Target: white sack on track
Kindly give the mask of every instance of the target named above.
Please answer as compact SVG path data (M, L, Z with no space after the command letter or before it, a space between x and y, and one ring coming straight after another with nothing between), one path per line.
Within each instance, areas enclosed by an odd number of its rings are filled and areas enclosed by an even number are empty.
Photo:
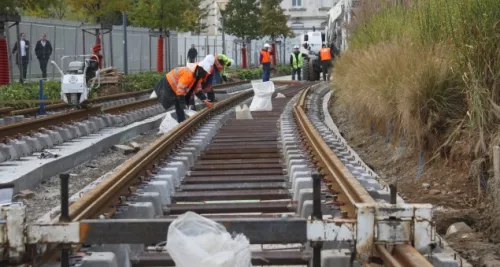
M258 82L252 81L252 85L254 92L254 96L252 102L250 106L250 111L272 111L272 94L274 93L275 89L274 83L272 81L264 82Z
M172 113L168 112L163 120L160 125L158 134L164 134L169 132L179 124L176 119L171 116Z
M237 120L242 120L251 119L249 120L253 119L253 118L249 109L247 105L245 104L240 108L239 104L235 109L236 117Z
M175 263L176 267L251 267L251 254L249 240L242 234L238 234L233 238L227 231L224 226L197 214L193 212L186 212L173 221L170 225L168 231L166 248Z
M278 93L276 97L277 98L286 98L286 96L281 93Z
M150 99L157 98L157 95L155 91L153 90L152 94L150 95Z

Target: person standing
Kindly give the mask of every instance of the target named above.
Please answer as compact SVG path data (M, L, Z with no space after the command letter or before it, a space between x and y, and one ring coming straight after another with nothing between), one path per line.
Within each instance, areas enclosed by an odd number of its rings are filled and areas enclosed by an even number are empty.
M42 72L42 78L45 79L47 78L47 65L53 50L51 44L47 39L47 37L45 33L44 33L41 38L36 44L35 49L35 53L39 61L40 68Z
M327 82L327 76L329 81L330 78L330 70L332 62L331 62L334 55L333 54L330 48L326 46L326 43L323 43L322 47L319 52L323 75L323 80Z
M194 44L192 44L191 48L189 50L187 56L190 64L191 63L195 63L196 59L198 55L198 53L196 49Z
M26 80L27 76L27 68L30 60L29 57L29 47L30 43L27 39L26 41L26 37L25 33L21 33L20 36L20 45L16 42L13 48L12 53L13 54L15 54L16 61L16 65L20 66L21 73L19 82L22 83ZM19 62L19 54L16 53L20 51L21 58L21 62Z
M292 69L292 80L295 80L295 75L297 74L298 81L301 81L301 69L303 66L303 58L302 54L299 50L299 46L295 45L294 48L293 52L291 54L290 58L290 62Z
M270 77L271 63L271 54L272 56L274 52L273 51L269 51L270 45L267 43L266 43L263 48L260 52L260 60L259 60L262 65L263 71L263 77L262 75L263 82L265 82L269 81Z

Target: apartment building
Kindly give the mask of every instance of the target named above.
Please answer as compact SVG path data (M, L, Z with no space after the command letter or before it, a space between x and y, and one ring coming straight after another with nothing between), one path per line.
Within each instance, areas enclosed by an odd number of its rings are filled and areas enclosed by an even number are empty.
M322 30L327 24L329 10L340 0L283 0L281 5L285 12L289 17L288 24L297 35L313 30L313 26L318 30Z

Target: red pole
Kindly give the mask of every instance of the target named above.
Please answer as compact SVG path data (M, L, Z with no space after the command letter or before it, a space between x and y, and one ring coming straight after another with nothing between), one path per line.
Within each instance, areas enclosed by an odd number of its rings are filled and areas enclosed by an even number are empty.
M242 61L242 68L247 68L247 64L246 51L246 47L242 47L241 49Z
M157 72L163 72L163 68L164 48L164 37L162 36L160 36L157 42Z
M8 56L7 39L4 37L0 37L0 85L8 85L10 82L10 73Z
M272 52L273 52L272 57L272 65L276 65L276 46L274 42L271 44Z

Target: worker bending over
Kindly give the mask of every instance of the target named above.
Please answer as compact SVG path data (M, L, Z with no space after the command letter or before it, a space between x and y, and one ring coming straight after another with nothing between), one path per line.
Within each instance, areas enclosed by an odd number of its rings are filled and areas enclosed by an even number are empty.
M330 71L332 63L333 54L330 48L326 46L326 43L323 43L322 47L319 52L319 55L321 63L323 76L323 80L327 82L327 76L329 81L330 77Z
M302 54L299 50L299 46L295 45L294 48L293 52L291 54L290 58L290 62L292 69L292 80L295 80L295 75L297 74L298 81L301 81L301 69L303 66L303 58Z
M177 117L177 121L180 123L186 119L185 113L187 98L188 100L193 93L210 108L214 106L206 98L205 94L202 92L201 83L208 77L212 63L204 60L198 64L191 64L185 67L179 67L172 70L168 73L155 85L154 90L160 103L161 103L165 110L167 110L174 105Z
M265 82L269 81L270 77L271 63L271 56L274 55L274 51L269 51L270 47L271 46L267 43L266 43L263 48L260 52L260 63L262 64L263 72L263 77L262 75L263 82Z
M222 54L215 56L211 55L207 55L207 60L212 60L213 57L214 64L211 68L211 72L202 86L204 91L207 95L209 102L216 102L215 95L213 88L214 85L221 84L221 80L227 83L226 68L231 66L231 59L226 56Z

